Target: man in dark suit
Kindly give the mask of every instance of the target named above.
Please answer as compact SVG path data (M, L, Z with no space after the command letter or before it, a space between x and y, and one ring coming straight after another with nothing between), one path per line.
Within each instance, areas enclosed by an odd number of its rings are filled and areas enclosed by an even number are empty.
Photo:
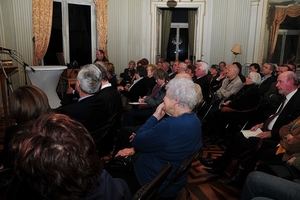
M283 126L289 123L300 116L300 92L298 89L298 80L296 74L293 72L289 71L283 73L278 76L276 87L278 88L278 92L283 96L284 100L273 113L275 118L271 116L262 123L258 124L250 129L254 131L261 127L262 132L253 137L245 138L241 132L236 134L229 143L223 155L216 159L210 159L200 158L200 162L205 166L213 168L211 169L207 169L208 172L216 174L222 174L232 159L236 156L250 149L255 149L259 139L262 137L263 141L259 151L255 152L247 161L241 164L239 169L226 183L230 183L236 181L241 181L249 172L253 171L258 160L266 161L275 160L277 158L275 154L277 146L281 138L279 136L279 129Z
M210 87L209 79L207 78L208 70L208 64L206 62L200 61L202 62L196 62L196 67L195 72L196 80L193 82L198 84L199 85L200 85L204 99L206 99L206 98L208 95Z
M100 86L101 88L102 76L106 76L106 73L102 75L101 71L94 64L90 64L83 67L78 74L77 79L75 86L76 91L79 95L78 102L73 104L68 105L62 108L61 113L65 114L78 121L82 123L92 135L95 141L96 134L102 131L101 129L107 126L111 117L112 122L118 114L114 115L120 108L120 97L118 93L115 89L111 88L104 88L99 92ZM112 150L113 144L113 135L110 141L110 145L107 144L105 150L98 152L101 157Z
M276 81L276 77L274 76L275 70L275 66L273 64L269 63L264 63L262 66L262 70L261 72L263 76L262 79L262 81L259 87L260 93L260 95L264 95L269 89L272 83Z
M135 74L135 77L136 79L129 88L121 86L118 86L118 91L119 91L132 102L137 102L139 98L144 96L147 95L148 91L148 87L146 78L147 74L146 68L143 66L137 66Z

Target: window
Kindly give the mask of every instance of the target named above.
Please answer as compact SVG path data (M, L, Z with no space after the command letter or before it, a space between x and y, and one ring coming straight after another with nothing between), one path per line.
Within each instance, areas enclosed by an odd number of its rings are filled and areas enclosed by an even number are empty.
M48 49L46 54L44 58L44 65L57 65L59 64L58 60L56 56L56 52L63 52L66 64L75 60L78 64L80 66L90 63L92 63L95 58L96 44L96 30L95 11L93 0L87 0L83 3L79 0L55 0L53 6L53 20L52 25L51 36Z

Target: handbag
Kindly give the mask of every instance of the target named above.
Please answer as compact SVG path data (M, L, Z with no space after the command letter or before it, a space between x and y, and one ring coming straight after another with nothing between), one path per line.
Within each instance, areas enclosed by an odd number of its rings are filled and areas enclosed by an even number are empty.
M140 154L140 152L138 153L134 153L136 154L126 156L122 156L114 157L108 164L111 169L121 171L131 171L133 167L133 164L137 158Z
M234 157L226 168L225 170L225 174L230 177L231 177L236 170L242 162L244 162L251 158L260 148L262 144L263 140L261 137L256 146L255 149L248 150L244 152L238 156Z

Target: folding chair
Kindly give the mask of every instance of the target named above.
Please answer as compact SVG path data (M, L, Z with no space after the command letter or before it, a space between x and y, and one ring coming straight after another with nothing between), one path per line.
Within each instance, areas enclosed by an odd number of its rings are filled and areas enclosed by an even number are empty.
M202 122L203 122L208 114L215 103L217 99L216 95L212 92L211 91L207 98L204 99L204 103L205 102L202 106L202 107L201 111L204 107L204 106L208 105L208 107L203 117L201 118L200 118Z
M198 150L195 152L186 159L177 169L172 175L172 178L168 184L156 195L154 199L159 200L160 198L163 194L166 191L181 177L189 170L190 170L191 163L196 159L199 154L200 150ZM187 192L186 197L190 196L190 193L186 185L184 187L186 188Z
M170 172L172 168L172 164L168 163L165 165L164 165L160 172L157 174L155 178L148 183L143 186L134 194L133 199L134 200L151 200L156 193L158 189L167 176Z

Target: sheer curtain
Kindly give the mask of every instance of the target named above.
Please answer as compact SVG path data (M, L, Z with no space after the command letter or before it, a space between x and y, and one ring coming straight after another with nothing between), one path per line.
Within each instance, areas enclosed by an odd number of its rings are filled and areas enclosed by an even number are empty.
M107 50L107 35L108 29L107 22L108 18L107 9L107 0L94 0L94 2L96 6L97 25L97 31L99 46L98 48L104 50L105 54L106 52L106 56L108 59Z
M167 54L167 50L169 39L171 25L172 17L172 11L168 10L163 10L162 13L162 32L161 49L161 54L163 58L166 58Z
M189 11L188 12L188 28L189 44L189 53L191 57L192 55L193 59L193 64L194 62L194 57L195 59L194 50L194 40L195 24L195 17L196 11L191 10Z
M267 61L270 62L273 56L276 45L276 44L278 37L278 33L280 25L283 22L287 15L290 17L298 17L300 14L300 6L289 6L291 7L284 8L280 7L276 7L274 13L274 18L271 26L270 27L269 45L268 50L268 54Z
M39 65L41 61L46 53L49 43L51 32L52 22L53 4L53 0L33 0L32 3L32 10L33 8L32 15L33 25L34 47L34 59L33 61L34 65Z

